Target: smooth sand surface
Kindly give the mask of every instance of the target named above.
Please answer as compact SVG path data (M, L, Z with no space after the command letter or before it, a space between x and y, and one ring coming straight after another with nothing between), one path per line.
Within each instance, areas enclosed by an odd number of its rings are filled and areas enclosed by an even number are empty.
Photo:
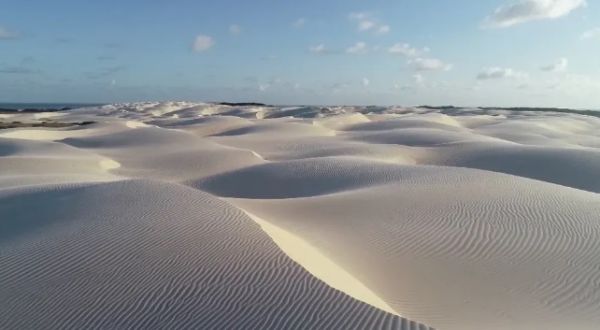
M0 329L128 328L263 329L427 329L425 325L439 329L598 329L600 314L600 118L581 114L483 109L434 109L391 107L244 107L186 102L119 104L52 114L55 121L96 123L76 128L0 129ZM19 114L19 121L34 121L48 116Z

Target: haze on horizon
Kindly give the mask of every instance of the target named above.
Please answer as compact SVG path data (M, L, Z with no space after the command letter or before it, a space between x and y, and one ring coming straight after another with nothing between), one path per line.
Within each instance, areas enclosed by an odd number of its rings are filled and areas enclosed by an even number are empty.
M120 1L86 2L68 0L27 2L11 0L3 3L0 18L0 102L113 102L173 99L219 101L256 101L278 104L441 104L503 106L540 106L600 109L600 3L583 0L495 0L442 2L433 0L415 1L382 0L367 2L356 0L282 2L229 0L221 1Z

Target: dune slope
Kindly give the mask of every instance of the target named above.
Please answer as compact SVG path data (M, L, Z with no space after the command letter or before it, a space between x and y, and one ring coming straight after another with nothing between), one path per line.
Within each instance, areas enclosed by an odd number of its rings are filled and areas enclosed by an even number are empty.
M400 167L397 176L385 175L389 180L383 184L375 181L359 183L340 192L290 198L285 195L251 198L245 193L230 199L231 203L302 238L356 277L397 312L441 329L487 329L570 328L593 329L600 321L597 312L600 307L599 283L596 279L600 263L598 252L600 248L600 205L596 194L511 176L467 169L448 169L413 167ZM321 185L336 181L338 171L328 169L317 177ZM296 179L282 177L280 173L277 178L283 188ZM375 173L392 169L372 168Z
M0 275L0 327L4 329L91 328L197 328L208 329L239 328L343 328L418 329L417 325L358 301L322 283L288 258L253 221L240 211L204 193L177 185L145 181L124 181L115 183L10 190L0 193L1 236Z

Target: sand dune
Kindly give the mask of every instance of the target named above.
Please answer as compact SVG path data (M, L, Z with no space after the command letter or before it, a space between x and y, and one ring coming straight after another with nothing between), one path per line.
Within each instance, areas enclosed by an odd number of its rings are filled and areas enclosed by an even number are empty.
M589 149L562 148L543 146L514 145L509 146L500 144L465 144L454 148L442 150L432 156L431 163L453 166L459 166L482 169L527 177L594 192L600 192L600 151Z
M16 187L26 185L39 185L47 183L65 183L69 182L76 183L82 181L110 181L118 179L111 171L120 167L119 163L109 158L84 150L71 147L60 143L43 141L34 141L22 139L10 139L0 138L0 189L8 187Z
M598 263L600 206L597 195L515 177L463 169L440 169L432 168L398 168L403 174L385 184L366 183L338 193L301 198L269 199L250 198L230 200L236 205L303 238L356 277L399 313L439 328L466 329L482 327L487 329L528 328L592 328L600 322L597 316L600 301L595 294L600 284L596 279ZM320 181L336 182L334 178L321 177ZM280 177L283 186L291 182ZM338 172L329 170L324 175Z
M160 179L168 181L181 181L198 178L264 162L251 151L218 145L212 142L201 139L189 133L176 130L168 130L156 127L141 127L129 128L122 131L77 138L66 138L61 142L81 149L92 150L96 153L119 162L123 166L114 172L118 174L130 177Z
M42 189L17 189L0 193L2 219L0 237L1 256L0 285L0 327L4 329L93 328L200 328L204 329L243 328L376 328L425 329L351 298L327 286L286 257L257 225L240 211L204 193L177 185L146 181L125 181L98 185L52 186Z
M284 162L270 163L263 165L259 165L211 177L191 183L201 189L222 197L278 199L315 196L372 186L381 185L400 180L403 176L410 176L414 172L423 173L426 167L400 167L383 163L374 163L360 159L333 157Z
M492 109L441 109L394 107L294 107L240 106L187 102L152 102L108 105L51 114L18 114L1 120L87 122L94 124L73 128L13 128L0 131L0 297L0 329L122 328L365 329L518 329L597 329L600 319L600 118L580 114Z

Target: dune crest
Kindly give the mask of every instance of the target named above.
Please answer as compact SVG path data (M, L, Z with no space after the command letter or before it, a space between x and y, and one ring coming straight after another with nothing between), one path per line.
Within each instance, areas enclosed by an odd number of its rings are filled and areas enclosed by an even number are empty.
M390 306L356 279L350 274L323 255L320 251L298 237L250 213L246 212L271 238L282 250L289 257L303 267L310 273L330 286L343 292L354 298L385 311L391 313L396 313Z

